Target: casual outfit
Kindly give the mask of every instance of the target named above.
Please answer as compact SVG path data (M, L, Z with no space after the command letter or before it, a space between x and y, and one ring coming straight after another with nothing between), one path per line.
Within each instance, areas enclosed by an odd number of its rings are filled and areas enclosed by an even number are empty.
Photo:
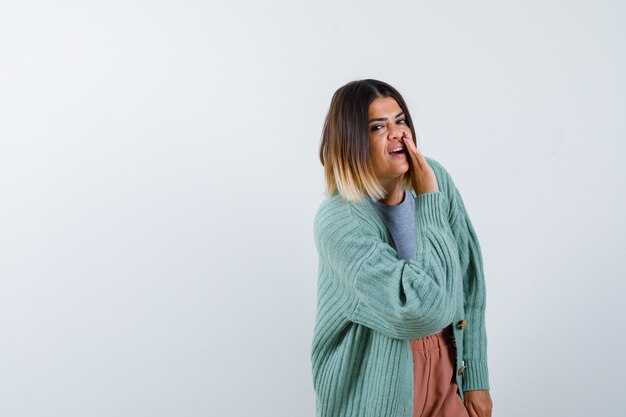
M430 336L410 340L413 362L413 417L469 417L468 412L457 392L457 386L454 376L454 358L453 332L450 325L444 329ZM415 250L415 199L405 192L403 199L398 205L386 205L367 197L368 201L377 212L383 221L390 235L390 245L395 248L400 258L410 262Z
M487 342L484 320L485 310L485 284L479 243L461 198L448 172L435 160L425 157L437 177L439 191L417 195L413 190L407 191L400 205L381 210L367 198L361 203L344 202L338 194L325 199L319 207L314 224L315 241L319 256L316 318L311 356L318 417L365 417L453 415L462 411L465 390L488 389ZM430 374L438 383L428 383Z

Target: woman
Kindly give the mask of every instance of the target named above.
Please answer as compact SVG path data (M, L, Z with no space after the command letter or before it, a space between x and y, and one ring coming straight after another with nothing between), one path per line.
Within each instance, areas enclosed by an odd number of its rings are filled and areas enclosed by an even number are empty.
M490 417L492 408L489 392L485 323L485 288L480 247L460 195L447 171L436 161L423 155L414 143L415 133L410 114L402 97L393 87L380 81L367 79L349 83L335 91L324 126L320 151L327 193L315 216L314 235L319 258L317 312L312 348L312 364L318 416L363 416L382 417L395 416Z

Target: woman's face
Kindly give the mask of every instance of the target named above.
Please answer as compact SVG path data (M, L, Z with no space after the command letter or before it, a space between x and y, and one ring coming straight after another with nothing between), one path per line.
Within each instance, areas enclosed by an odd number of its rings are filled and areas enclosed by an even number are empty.
M375 175L380 182L384 186L398 179L410 169L405 147L402 140L404 134L411 140L411 130L407 124L405 115L395 99L391 97L379 98L374 100L369 106L368 115L369 124L368 128L370 144L370 153ZM404 149L398 153L392 153L392 151L399 148Z

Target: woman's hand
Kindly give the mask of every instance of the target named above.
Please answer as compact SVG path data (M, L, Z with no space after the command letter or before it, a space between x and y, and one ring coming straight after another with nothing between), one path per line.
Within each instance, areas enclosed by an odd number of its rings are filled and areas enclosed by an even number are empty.
M407 156L409 162L412 186L417 195L430 192L437 192L439 190L435 174L433 170L427 162L420 150L415 145L405 134L402 139L407 149Z
M469 391L464 391L464 400L465 406L468 411L470 417L492 417L492 399L491 401L489 390L471 390Z

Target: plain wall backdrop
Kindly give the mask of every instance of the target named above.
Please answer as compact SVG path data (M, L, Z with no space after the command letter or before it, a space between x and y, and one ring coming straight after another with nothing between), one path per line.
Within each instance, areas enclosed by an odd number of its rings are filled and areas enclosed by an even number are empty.
M423 152L445 165L458 186L480 240L486 274L488 351L494 416L613 416L623 413L624 319L626 224L626 120L626 5L619 1L314 1L168 1L0 1L0 417L315 416L315 399L309 362L316 303L317 255L313 238L313 218L322 199L323 181L318 149L323 121L335 89L353 79L378 78L393 85L404 95L413 116Z

